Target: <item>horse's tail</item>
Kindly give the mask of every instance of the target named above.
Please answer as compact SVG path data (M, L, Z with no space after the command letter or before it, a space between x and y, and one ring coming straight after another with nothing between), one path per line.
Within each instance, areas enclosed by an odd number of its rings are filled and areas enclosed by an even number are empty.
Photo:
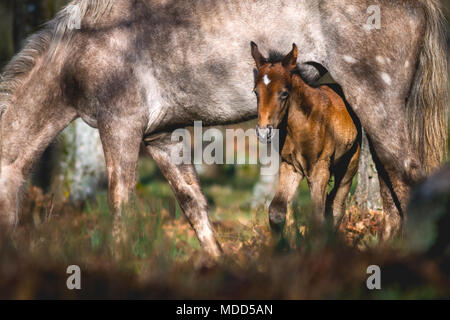
M424 169L429 173L440 166L445 159L447 152L448 90L448 82L445 28L445 19L438 0L420 0L424 9L426 25L418 66L408 102L408 120L410 124L410 132L412 141Z

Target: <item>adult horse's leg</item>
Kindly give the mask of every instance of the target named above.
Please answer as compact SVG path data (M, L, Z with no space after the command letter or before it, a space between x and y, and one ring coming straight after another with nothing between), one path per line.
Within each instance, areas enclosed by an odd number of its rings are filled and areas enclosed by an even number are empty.
M396 237L402 234L403 230L403 223L406 222L406 216L400 214L398 209L401 205L399 201L396 196L389 178L386 173L380 174L382 170L381 166L378 162L377 166L379 175L380 191L381 196L383 201L384 220L380 236L381 240L385 241ZM402 213L405 211L401 211Z
M207 201L202 191L197 174L192 164L176 164L172 156L172 150L178 150L181 142L172 142L169 133L155 140L147 142L146 149L156 162L169 183L183 211L189 222L195 231L202 247L211 257L216 258L220 257L222 252L208 217L207 206Z
M396 191L394 191L394 187L388 173L383 165L382 161L379 158L372 143L369 138L371 154L377 169L380 186L380 193L383 203L384 221L380 236L382 240L388 240L402 234L402 227L406 216L403 215L404 209L400 209L402 205ZM402 188L407 187L407 182L401 185Z
M406 120L406 104L399 99L388 100L381 94L376 94L368 88L359 92L365 93L355 95L349 90L349 100L371 142L373 156L378 169L385 216L385 226L381 233L381 239L387 240L402 233L402 226L406 219L405 214L409 196L410 187L419 180L423 174L419 164L420 163L409 138Z
M35 163L45 149L57 135L71 122L78 116L74 109L59 104L49 105L40 100L39 95L35 95L34 100L31 96L32 89L30 93L24 94L21 99L17 99L17 104L7 108L1 119L1 142L0 175L0 227L5 227L9 230L16 225L18 220L18 215L20 195L20 190Z
M128 209L126 206L135 190L137 178L137 168L140 145L142 141L143 133L143 123L133 114L129 115L123 114L121 116L113 115L103 115L98 122L99 133L103 146L108 176L108 192L110 205L114 213L114 226L113 235L116 241L121 241L122 239L121 216L124 210Z

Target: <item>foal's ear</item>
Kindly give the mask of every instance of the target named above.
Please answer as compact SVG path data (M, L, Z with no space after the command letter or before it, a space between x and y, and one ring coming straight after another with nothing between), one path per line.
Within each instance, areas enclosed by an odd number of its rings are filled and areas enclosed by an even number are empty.
M264 64L267 62L267 59L263 57L263 56L260 52L257 45L252 40L251 45L251 49L252 57L253 57L256 64L256 66L258 69Z
M282 63L283 67L287 68L290 71L294 70L296 68L297 62L298 53L298 49L295 43L293 44L293 48L290 53L283 58Z

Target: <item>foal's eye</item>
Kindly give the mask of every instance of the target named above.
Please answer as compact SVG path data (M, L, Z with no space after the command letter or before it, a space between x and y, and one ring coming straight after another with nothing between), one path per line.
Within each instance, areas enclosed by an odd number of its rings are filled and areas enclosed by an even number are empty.
M288 98L289 96L289 92L285 91L280 94L280 98L284 100Z
M256 96L257 98L259 95L259 93L255 90L253 90L253 92Z

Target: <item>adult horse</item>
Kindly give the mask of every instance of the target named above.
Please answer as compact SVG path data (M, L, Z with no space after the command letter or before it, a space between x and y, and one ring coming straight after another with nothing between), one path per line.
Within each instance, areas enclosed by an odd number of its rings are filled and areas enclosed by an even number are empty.
M0 221L3 226L10 227L17 223L19 204L19 192L35 161L50 142L72 121L78 117L99 130L108 169L110 202L118 213L135 188L137 163L140 144L144 139L148 150L168 180L183 210L196 232L202 246L211 256L220 256L220 249L207 215L207 205L192 164L174 164L169 154L178 143L170 141L168 132L176 128L192 125L195 119L210 125L233 123L256 117L257 113L252 92L253 80L248 76L254 67L248 51L250 40L257 41L262 49L289 48L293 42L299 44L299 68L304 79L309 82L315 81L327 70L342 87L348 100L370 138L379 166L384 206L388 214L384 237L392 237L400 228L410 186L422 176L422 172L437 167L442 159L446 134L446 64L443 31L443 17L436 0L375 0L371 3L365 0L267 0L203 0L191 1L157 0L74 0L41 31L30 37L21 52L6 66L0 86L1 132L0 197ZM371 20L368 6L377 4L381 14L381 27L366 24Z

